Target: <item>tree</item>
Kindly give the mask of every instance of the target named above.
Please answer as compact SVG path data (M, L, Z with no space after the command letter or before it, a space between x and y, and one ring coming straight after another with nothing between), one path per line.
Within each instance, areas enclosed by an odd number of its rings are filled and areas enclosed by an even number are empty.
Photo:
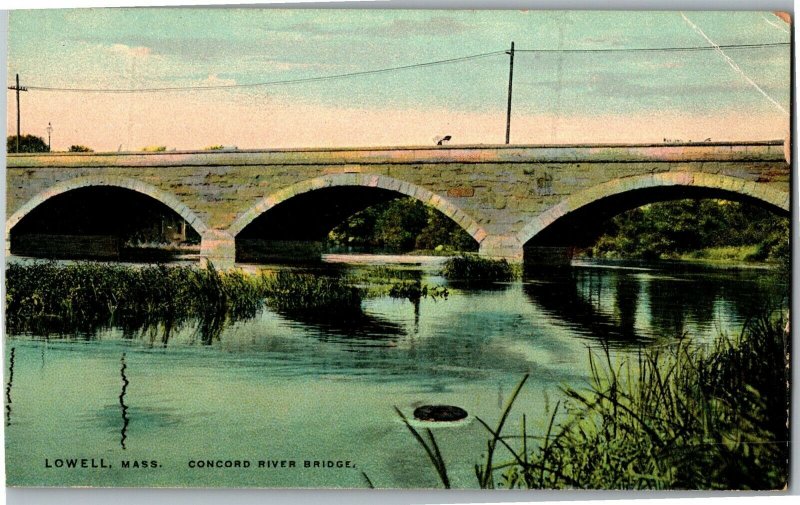
M69 147L69 152L94 152L94 150L86 146L82 145L73 145Z
M398 198L390 201L376 204L351 216L331 231L328 238L332 243L341 245L374 247L397 252L406 252L416 249L433 250L439 248L449 250L471 251L477 249L477 242L457 224L437 210L412 198Z
M19 153L26 153L49 152L50 150L47 144L43 138L33 135L22 135L19 139ZM17 151L17 135L7 136L7 153L13 153Z
M786 260L789 256L789 220L756 205L713 199L683 200L654 203L619 214L604 224L603 233L591 249L592 255L631 258L655 259L679 256L683 253L709 248L750 246L757 245L759 250L750 258L757 261L771 260Z

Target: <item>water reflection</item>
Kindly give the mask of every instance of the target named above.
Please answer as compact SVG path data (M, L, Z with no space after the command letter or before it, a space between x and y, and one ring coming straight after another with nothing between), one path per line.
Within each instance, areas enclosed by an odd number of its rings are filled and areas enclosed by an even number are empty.
M686 266L660 265L647 268L579 267L531 273L522 288L530 302L561 323L588 338L600 340L613 347L640 345L656 341L704 334L715 337L748 319L787 306L788 284L771 271L728 271Z
M405 329L401 325L373 315L367 314L362 311L340 314L333 314L324 312L306 311L276 311L280 316L301 328L305 328L322 341L346 341L352 339L358 340L369 339L379 341L391 341L406 334Z
M641 287L639 282L626 276L615 273L586 272L563 269L550 275L540 273L538 278L525 283L522 288L530 302L541 308L544 312L583 335L599 340L611 346L638 345L653 340L648 336L637 331L636 323Z
M481 376L495 369L525 373L546 369L575 351L575 336L617 348L636 347L689 335L693 338L712 338L723 332L737 331L748 317L763 310L764 305L785 306L788 284L765 271L725 271L654 265L631 267L596 263L564 269L529 272L522 283L497 283L490 287L448 283L453 296L422 295L422 288L446 283L429 268L352 267L316 265L300 271L323 275L333 273L353 279L369 296L353 310L277 309L254 305L242 311L227 311L214 303L197 319L187 319L178 310L160 319L121 319L119 328L82 333L84 339L120 338L141 342L151 348L194 345L272 353L291 360L320 359L334 363L337 368L385 370L398 375L408 373L466 378ZM322 349L314 348L315 342L336 344Z
M7 450L13 459L16 482L27 482L21 473L33 475L56 446L79 454L78 448L100 454L123 447L131 460L164 453L166 460L159 485L297 485L296 474L272 472L251 480L247 473L226 474L222 483L209 473L185 474L186 458L210 453L230 458L292 453L305 447L316 456L340 457L343 450L382 485L422 482L397 468L424 469L427 462L409 457L409 438L392 414L392 405L455 404L486 419L498 413L524 373L532 378L512 415L528 414L532 433L543 435L560 387L584 387L589 372L587 347L602 339L618 346L618 351L676 336L676 329L698 339L723 331L738 332L747 316L773 300L786 305L787 282L759 271L675 271L668 268L627 269L597 265L529 277L523 282L500 284L497 289L451 288L448 299L395 298L387 294L367 296L358 311L324 316L312 311L289 312L263 307L249 315L221 317L210 311L206 321L170 319L99 330L84 336L93 342L9 333L7 404L10 408L12 377L15 411ZM485 448L485 430L475 422L466 428L471 446L454 441L458 431L442 430L443 447L453 447L454 475L462 482L472 482L474 456ZM49 484L138 485L136 473L94 473L90 480L45 482ZM446 283L424 268L404 280L434 285ZM358 485L362 482L337 473L320 485Z

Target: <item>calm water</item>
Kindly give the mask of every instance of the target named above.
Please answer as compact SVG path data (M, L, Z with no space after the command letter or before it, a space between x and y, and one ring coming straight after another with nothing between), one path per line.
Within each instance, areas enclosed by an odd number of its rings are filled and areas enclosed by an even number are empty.
M603 265L579 264L568 271L480 289L451 286L448 300L423 299L419 305L386 297L366 300L358 320L292 319L265 308L255 319L231 324L210 344L193 325L186 326L165 341L158 327L130 337L116 328L75 338L10 335L6 342L6 390L6 452L9 485L150 486L366 487L363 471L377 487L436 487L439 483L425 454L399 420L394 405L410 416L417 405L442 403L460 406L471 414L466 421L433 428L449 470L453 487L476 487L473 465L479 461L488 435L473 416L495 423L508 396L526 372L531 375L515 406L506 431L517 434L523 412L527 416L529 433L542 433L563 386L581 387L587 383L589 351L608 343L619 360L645 346L670 344L681 334L700 342L711 342L721 334L737 334L748 317L766 307L785 307L788 287L784 280L765 270L724 271L670 266ZM68 458L86 458L109 468L46 468ZM249 468L190 468L194 461L248 461ZM445 284L431 264L415 267L427 284ZM305 467L304 461L333 461L333 468ZM122 461L148 461L148 468L122 468ZM269 462L285 460L285 467L271 467Z

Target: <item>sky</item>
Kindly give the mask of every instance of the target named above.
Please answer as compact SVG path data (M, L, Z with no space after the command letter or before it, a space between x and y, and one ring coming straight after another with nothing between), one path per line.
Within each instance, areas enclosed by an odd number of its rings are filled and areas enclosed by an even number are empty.
M381 10L171 9L140 8L11 11L8 38L8 86L18 72L27 92L21 92L22 133L47 137L47 124L52 124L52 150L64 150L77 143L99 151L136 150L156 144L179 150L218 145L252 148L433 145L438 137L451 134L451 144L500 144L504 142L510 57L504 52L515 42L511 142L517 144L659 142L665 140L783 140L789 131L790 71L789 25L769 12L670 12ZM259 86L241 85L345 74L472 56L483 56L441 64L338 79ZM567 52L554 50L688 47L785 43L777 46L677 52ZM15 92L7 89L8 133L16 132ZM73 89L135 90L123 93L77 91ZM145 91L152 88L188 88L192 89ZM74 91L41 90L35 87L70 89Z

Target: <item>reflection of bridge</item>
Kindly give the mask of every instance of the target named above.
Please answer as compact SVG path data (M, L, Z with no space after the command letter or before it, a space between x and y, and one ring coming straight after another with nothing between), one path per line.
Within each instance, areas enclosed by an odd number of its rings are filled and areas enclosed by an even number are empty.
M6 250L12 247L15 226L40 205L79 188L118 187L151 197L180 214L201 236L201 255L219 266L233 265L237 237L257 228L271 240L318 240L348 215L380 201L407 195L431 205L459 224L479 243L481 255L521 260L525 246L564 245L582 233L590 233L600 219L646 203L677 198L706 197L753 201L788 216L790 201L790 167L785 158L783 142L758 142L633 145L530 146L451 146L430 148L304 149L216 152L118 153L82 153L8 156Z

